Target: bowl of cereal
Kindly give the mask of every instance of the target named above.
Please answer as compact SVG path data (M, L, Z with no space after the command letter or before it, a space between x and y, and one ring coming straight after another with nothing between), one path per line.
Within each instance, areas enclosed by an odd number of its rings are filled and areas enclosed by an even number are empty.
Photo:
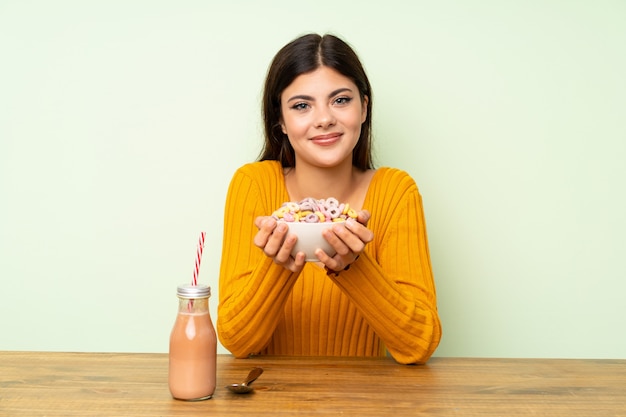
M322 234L323 230L333 226L333 222L320 222L316 223L296 222L286 222L289 227L289 233L297 235L297 240L292 252L294 259L298 252L305 252L305 261L310 262L320 261L314 253L318 248L323 250L327 254L332 257L336 252L332 246L325 239Z
M291 255L295 257L298 252L305 252L305 261L310 262L319 261L314 252L319 248L330 256L334 256L336 252L322 235L323 230L332 227L334 223L344 222L349 218L356 218L356 212L347 204L339 203L336 199L332 198L317 200L312 198L308 198L298 202L286 202L272 214L275 219L286 223L289 228L289 233L297 235L297 241Z

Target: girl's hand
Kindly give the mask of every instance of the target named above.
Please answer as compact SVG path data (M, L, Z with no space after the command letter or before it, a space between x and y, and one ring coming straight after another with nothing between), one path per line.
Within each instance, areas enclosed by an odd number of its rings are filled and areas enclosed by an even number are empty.
M374 237L373 232L366 227L370 217L370 213L366 209L358 213L356 220L351 218L344 222L340 222L336 224L331 228L323 231L323 236L331 245L336 250L336 254L332 257L328 256L323 250L319 249L316 251L316 255L320 261L330 270L335 271L341 271L355 261L363 251L367 243L371 242Z
M299 252L295 258L290 255L295 245L297 238L294 234L288 234L289 227L283 222L278 222L270 216L260 216L255 219L255 225L259 230L254 238L254 245L262 249L266 256L272 258L275 263L293 272L298 272L304 267L305 261L305 253Z

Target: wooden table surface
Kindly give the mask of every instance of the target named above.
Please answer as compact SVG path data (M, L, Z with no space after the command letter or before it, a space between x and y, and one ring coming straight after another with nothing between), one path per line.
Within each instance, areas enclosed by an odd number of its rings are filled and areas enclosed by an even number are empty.
M168 358L165 354L13 352L0 352L0 416L207 416L306 416L311 415L366 416L561 416L576 417L626 416L626 360L501 359L457 358L433 358L424 366L400 366L388 358L337 358L259 357L248 359L235 359L228 355L218 355L218 387L212 399L200 402L184 402L171 399L167 386ZM265 373L254 383L255 391L247 395L235 395L225 388L226 384L241 381L254 366L264 367Z

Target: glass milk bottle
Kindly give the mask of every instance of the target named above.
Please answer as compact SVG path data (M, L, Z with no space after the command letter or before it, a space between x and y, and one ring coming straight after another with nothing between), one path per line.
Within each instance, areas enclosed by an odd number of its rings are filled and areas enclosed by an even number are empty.
M171 394L175 399L191 401L205 400L211 398L216 386L216 354L217 342L216 335L209 312L210 287L203 285L182 285L178 287L177 294L179 301L177 318L171 333L169 349L169 387Z

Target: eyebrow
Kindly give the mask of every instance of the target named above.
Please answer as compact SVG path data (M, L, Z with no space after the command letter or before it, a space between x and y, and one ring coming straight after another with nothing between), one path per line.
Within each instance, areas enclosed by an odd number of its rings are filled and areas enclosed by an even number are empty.
M295 95L288 99L287 102L290 102L295 100L299 100L314 101L314 97L307 95ZM351 92L353 91L350 88L346 87L342 87L331 92L328 96L329 98L346 91Z

